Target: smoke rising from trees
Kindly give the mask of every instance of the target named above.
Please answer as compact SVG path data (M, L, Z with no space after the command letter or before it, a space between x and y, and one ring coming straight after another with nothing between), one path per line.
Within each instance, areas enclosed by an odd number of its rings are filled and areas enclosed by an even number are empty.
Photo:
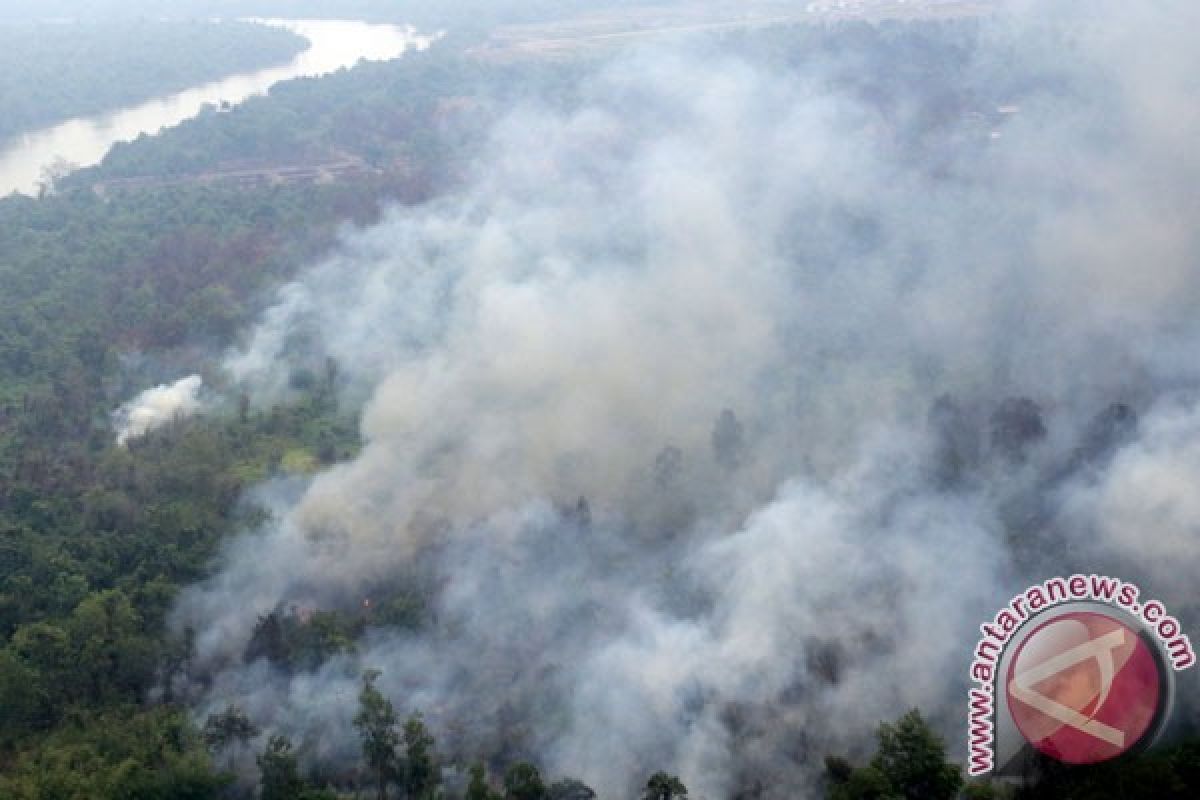
M112 414L117 430L117 444L123 444L169 422L178 416L187 416L200 410L201 404L198 396L202 386L202 378L198 375L190 375L171 384L163 384L143 391Z
M814 786L823 754L852 747L900 709L924 707L957 745L966 666L977 625L1025 584L1076 567L1140 580L1181 612L1192 602L1197 431L1198 161L1196 7L1181 1L1134 8L1111 2L1022 8L983 22L957 78L992 93L971 98L984 111L1020 103L994 131L960 108L929 126L921 96L898 95L886 107L832 77L878 65L831 62L781 76L758 58L690 46L652 47L619 56L586 81L576 107L531 100L504 116L464 191L423 208L397 209L285 289L226 365L259 403L284 393L296 365L334 359L345 397L362 399L363 452L301 485L264 485L256 494L274 518L230 544L217 575L182 596L175 620L196 630L195 695L200 715L237 703L261 726L304 739L329 762L355 759L351 714L363 668L379 668L378 685L404 714L419 708L446 753L536 760L551 774L575 774L606 795L627 793L659 767L682 776L697 796L795 797ZM350 608L415 589L428 601L418 627L373 626L355 646L314 669L285 671L245 654L260 616L277 609Z

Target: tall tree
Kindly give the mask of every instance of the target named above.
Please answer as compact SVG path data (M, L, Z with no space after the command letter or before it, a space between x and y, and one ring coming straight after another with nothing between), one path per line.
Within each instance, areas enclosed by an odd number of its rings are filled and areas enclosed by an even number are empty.
M879 748L871 764L888 779L902 797L912 800L955 800L963 782L960 770L957 766L947 763L944 743L928 725L917 709L912 709L894 724L881 724L878 733Z
M661 771L650 777L642 794L643 800L684 800L688 794L688 790L678 777Z
M492 791L488 783L486 770L483 764L477 762L469 768L470 779L465 793L464 800L499 800L499 795Z
M510 767L504 777L505 793L505 800L546 800L547 790L537 768L528 762L518 762Z
M258 729L237 705L229 705L223 712L209 715L202 731L202 738L210 751L217 752L234 743L244 744L259 734Z
M856 768L843 758L829 756L826 760L827 796L831 800L953 800L958 797L963 781L959 767L946 762L945 745L924 720L915 708L893 724L882 723L877 732L878 750L868 767Z
M272 734L263 753L256 758L260 771L260 800L296 800L305 788L299 774L296 758L292 744L286 736Z
M378 800L387 800L387 784L396 772L396 749L400 739L397 729L397 718L391 702L376 688L375 683L381 673L374 669L365 671L359 698L359 710L353 722L361 737L363 757L369 769L375 774Z
M403 739L405 747L405 756L402 773L404 789L409 800L429 800L435 796L440 780L439 770L434 752L435 740L425 726L420 713L414 713L405 723L403 731Z

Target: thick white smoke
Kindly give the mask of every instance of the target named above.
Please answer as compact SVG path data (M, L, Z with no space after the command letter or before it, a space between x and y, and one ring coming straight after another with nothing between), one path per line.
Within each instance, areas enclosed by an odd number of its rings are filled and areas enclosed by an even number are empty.
M1186 35L1199 12L1183 1L1133 11L1102 2L1054 20L1072 27L1070 51L1047 48L1039 9L986 22L962 80L1008 93L978 102L1021 100L1021 113L994 139L964 116L914 138L922 115L902 98L888 112L826 80L834 68L780 76L750 58L682 50L621 56L588 82L574 111L527 103L498 125L469 190L429 208L397 210L285 290L228 365L262 400L283 389L294 358L334 357L352 395L364 397L362 454L317 476L301 492L263 487L274 522L231 543L214 578L184 593L176 621L195 628L201 714L237 701L259 722L305 738L324 758L354 760L356 740L350 726L358 671L372 665L400 708L423 710L451 754L534 757L551 772L573 774L616 797L660 767L681 773L698 796L802 797L813 790L821 755L857 742L880 721L919 704L957 741L962 683L976 626L1013 592L1076 561L1130 566L1178 607L1191 597L1163 565L1196 561L1184 479L1195 472L1196 415L1171 409L1170 398L1197 386L1197 210L1200 58ZM243 657L258 615L279 607L344 608L418 583L431 599L427 623L420 631L370 630L355 652L293 676ZM1130 532L1158 521L1167 533L1138 556Z
M123 446L130 440L143 435L177 418L190 415L198 411L201 406L199 395L203 381L199 375L190 375L171 384L164 384L144 390L113 413L117 433L116 438L117 444Z

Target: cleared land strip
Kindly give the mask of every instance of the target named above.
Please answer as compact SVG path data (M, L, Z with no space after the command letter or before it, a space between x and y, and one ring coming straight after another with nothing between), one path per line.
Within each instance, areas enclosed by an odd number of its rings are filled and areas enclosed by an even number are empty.
M825 24L851 20L878 21L912 19L948 19L992 13L997 7L997 0L945 0L941 2L915 0L841 0L837 2L815 2L799 7L775 3L713 4L701 3L685 6L648 6L631 8L620 12L597 13L551 23L505 26L496 30L486 43L472 50L472 55L487 60L572 57L653 38L695 33L732 31L798 24Z
M115 192L169 187L193 184L219 184L250 187L265 185L299 183L327 183L335 180L360 177L381 172L357 158L344 158L325 162L297 165L269 165L253 168L221 169L191 174L160 176L142 176L104 180L93 183L93 190L102 197Z

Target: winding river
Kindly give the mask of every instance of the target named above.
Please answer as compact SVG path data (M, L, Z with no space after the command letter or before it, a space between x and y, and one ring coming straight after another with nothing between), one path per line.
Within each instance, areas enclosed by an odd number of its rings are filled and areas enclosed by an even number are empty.
M283 27L309 40L309 47L288 63L215 81L121 110L95 116L72 119L46 129L22 135L0 153L0 197L13 193L37 194L48 170L91 166L100 162L115 143L133 140L143 134L154 134L197 115L206 104L237 104L254 95L265 93L272 85L294 78L327 74L356 64L361 60L389 60L401 56L408 48L425 48L431 40L403 27L339 20L255 20L261 23Z

